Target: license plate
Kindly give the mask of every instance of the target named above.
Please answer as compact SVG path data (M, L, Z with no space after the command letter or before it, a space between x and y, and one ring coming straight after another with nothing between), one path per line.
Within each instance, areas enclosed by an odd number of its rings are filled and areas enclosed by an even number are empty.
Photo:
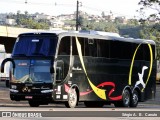
M25 99L32 99L34 97L30 96L25 96Z

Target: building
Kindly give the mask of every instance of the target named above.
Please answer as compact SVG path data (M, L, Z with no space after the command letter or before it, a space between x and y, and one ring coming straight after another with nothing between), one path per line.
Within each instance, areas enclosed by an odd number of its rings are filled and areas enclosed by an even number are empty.
M14 19L6 19L5 22L6 25L16 25L16 20Z
M42 14L36 14L34 19L39 20L43 19L48 20L49 20L53 17L52 16L44 14L45 13L40 13Z
M57 19L60 20L71 20L75 19L75 18L74 14L64 14L57 16Z
M5 19L6 21L7 14L0 14L0 25L4 25L5 23Z
M110 21L114 21L115 19L116 18L112 15L107 15L102 17L104 18L104 19L109 22Z
M55 28L62 28L64 26L64 22L60 21L53 21L52 23L51 21L51 26Z
M119 17L115 17L115 21L116 21L123 24L127 24L127 20L125 16L117 16Z

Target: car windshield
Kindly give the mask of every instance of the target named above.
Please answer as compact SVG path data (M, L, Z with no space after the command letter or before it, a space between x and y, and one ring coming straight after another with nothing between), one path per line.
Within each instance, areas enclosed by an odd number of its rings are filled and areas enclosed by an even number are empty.
M47 36L41 35L23 35L19 37L16 42L12 55L15 56L54 56L55 54L57 42L57 37L54 35Z

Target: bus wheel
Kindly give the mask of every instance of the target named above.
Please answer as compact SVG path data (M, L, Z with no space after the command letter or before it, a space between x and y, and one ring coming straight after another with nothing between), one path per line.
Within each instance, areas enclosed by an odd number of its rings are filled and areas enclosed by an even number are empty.
M137 107L138 103L138 99L139 101L138 96L138 92L135 90L133 93L132 97L131 98L130 107Z
M97 102L88 101L84 102L84 104L86 107L95 108L100 108L104 106L104 103L102 102Z
M122 95L122 101L118 101L114 103L115 107L129 107L130 103L130 93L127 89L125 90L124 91Z
M75 91L75 88L71 88L68 94L68 100L69 101L65 102L65 106L68 108L75 108L78 101L76 89Z
M31 100L29 101L28 102L31 108L32 107L39 107L39 103L36 101Z

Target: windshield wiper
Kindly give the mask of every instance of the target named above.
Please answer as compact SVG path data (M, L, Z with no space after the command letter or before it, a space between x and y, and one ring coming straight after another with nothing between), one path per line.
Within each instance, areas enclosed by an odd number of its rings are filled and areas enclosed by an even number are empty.
M46 83L44 81L40 80L35 80L37 81L33 81L35 82Z

